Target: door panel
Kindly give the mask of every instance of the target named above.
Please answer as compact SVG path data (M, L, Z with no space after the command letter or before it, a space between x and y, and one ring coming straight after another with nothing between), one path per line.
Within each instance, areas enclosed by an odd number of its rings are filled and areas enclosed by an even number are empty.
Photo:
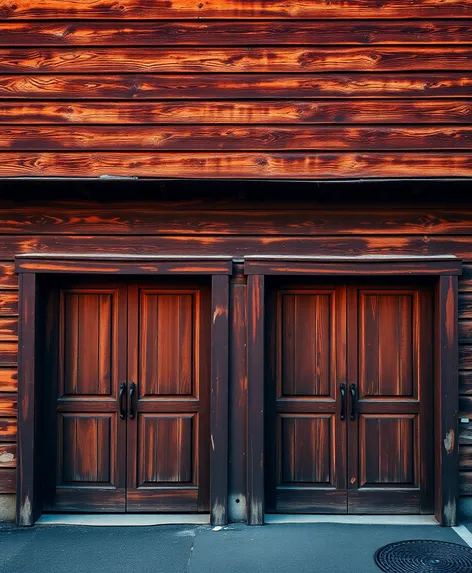
M173 285L156 287L152 285L134 285L129 287L129 381L137 384L136 417L128 420L128 472L127 511L208 511L209 507L209 348L209 289L204 286Z
M349 457L349 513L412 513L427 512L431 510L432 440L431 432L432 392L432 349L431 294L426 288L391 288L370 286L365 288L349 286L348 325L349 380L356 384L356 393L354 401L355 417L348 425Z
M58 318L59 334L57 358L57 379L52 375L52 402L56 408L52 419L57 420L55 430L51 420L49 424L52 434L50 444L57 444L55 460L56 470L56 480L54 496L45 496L45 509L67 511L125 511L125 464L126 424L119 419L118 396L119 381L126 377L126 287L94 286L86 287L60 288L58 292Z
M268 353L270 361L266 383L267 388L266 445L267 458L266 485L268 493L266 503L268 512L346 512L346 423L340 420L339 385L345 378L345 291L344 287L328 287L318 288L295 287L274 289L268 297Z

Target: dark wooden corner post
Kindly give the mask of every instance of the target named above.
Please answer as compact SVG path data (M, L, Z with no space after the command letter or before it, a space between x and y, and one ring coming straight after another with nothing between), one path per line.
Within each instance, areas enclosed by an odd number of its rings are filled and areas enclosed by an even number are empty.
M440 275L437 287L436 343L435 362L436 389L435 396L435 516L440 524L446 526L453 526L457 524L457 506L459 493L458 474L458 438L457 423L458 401L458 276L452 275Z
M17 525L22 526L32 526L37 516L37 503L36 499L37 479L35 464L35 447L36 409L35 390L36 366L35 361L36 339L36 315L37 281L35 274L21 274L19 278L19 361L18 384L18 410L17 457L18 461L17 472Z
M458 497L458 449L457 428L458 392L458 277L461 273L461 262L454 256L421 257L373 255L356 257L290 256L269 256L245 256L244 272L248 277L248 494L248 523L254 525L264 524L264 280L265 276L342 277L429 277L436 281L437 291L435 310L436 319L435 366L435 480L436 484L435 517L442 526L456 525Z
M100 255L29 254L16 256L16 271L19 275L19 295L20 305L19 328L19 362L18 395L19 410L18 427L17 514L17 524L23 526L32 526L40 514L40 502L38 488L38 448L35 410L38 404L39 378L36 374L37 366L36 353L38 277L42 274L58 274L106 276L135 275L150 277L162 275L171 276L210 276L212 289L211 300L211 431L210 461L211 471L211 502L210 519L212 525L225 525L228 520L227 498L228 480L228 389L229 277L232 273L232 258L224 256L206 256Z

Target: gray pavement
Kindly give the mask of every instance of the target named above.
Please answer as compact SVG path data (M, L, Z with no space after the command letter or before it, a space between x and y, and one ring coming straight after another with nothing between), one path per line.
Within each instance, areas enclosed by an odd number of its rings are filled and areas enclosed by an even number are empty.
M254 527L234 524L217 531L205 526L103 527L75 526L38 526L27 529L8 527L0 529L0 573L119 573L123 572L148 573L380 573L372 557L376 549L390 542L412 539L432 539L466 544L452 529L433 526L406 526L323 524L285 524Z

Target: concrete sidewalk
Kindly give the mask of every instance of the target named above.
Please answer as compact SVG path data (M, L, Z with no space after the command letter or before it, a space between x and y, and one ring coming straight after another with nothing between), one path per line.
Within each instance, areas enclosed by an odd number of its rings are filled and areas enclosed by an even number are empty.
M217 531L207 526L103 527L75 526L38 526L28 529L18 529L11 527L0 529L0 572L5 573L119 573L124 572L147 573L359 573L380 573L373 560L375 550L390 542L412 539L431 539L466 544L452 529L431 525L414 526L323 524L286 524L255 527L233 524Z

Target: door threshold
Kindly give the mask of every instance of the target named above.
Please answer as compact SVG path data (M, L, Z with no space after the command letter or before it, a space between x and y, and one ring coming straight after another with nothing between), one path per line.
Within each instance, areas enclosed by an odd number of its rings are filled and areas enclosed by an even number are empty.
M439 525L437 521L433 515L330 515L308 514L299 515L285 514L266 514L264 519L266 524L301 523L329 523L352 524L377 525Z
M37 525L72 525L95 526L145 526L168 525L209 525L209 514L43 514L36 522Z

